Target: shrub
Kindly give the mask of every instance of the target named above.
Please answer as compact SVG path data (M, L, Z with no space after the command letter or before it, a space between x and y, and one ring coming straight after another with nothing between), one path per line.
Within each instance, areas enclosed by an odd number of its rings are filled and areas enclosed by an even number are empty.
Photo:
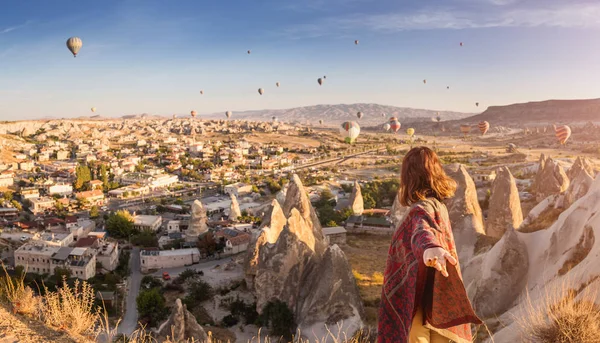
M69 287L65 279L63 279L63 285L55 292L46 291L41 307L42 318L47 325L56 328L62 329L75 336L88 335L94 334L95 327L99 319L99 309L94 307L95 291L87 282L82 282L75 280L73 287Z
M214 292L211 286L206 282L202 280L197 280L191 284L189 289L189 293L183 300L184 303L189 306L192 306L197 303L212 299L214 295Z
M141 291L136 300L137 307L140 317L148 320L149 325L153 326L159 323L163 319L167 316L167 310L164 297L161 295L158 288L153 288L149 290L145 290Z
M142 278L140 287L143 289L161 288L163 285L162 281L153 276L149 275L147 275Z
M238 318L232 315L226 315L222 320L223 325L226 327L230 327L235 325L239 322Z
M36 312L38 304L38 299L31 288L24 283L25 273L17 273L17 277L11 277L2 264L5 273L4 277L0 278L0 294L13 307L13 312L22 314L31 315Z
M258 322L260 326L265 326L269 328L271 334L282 337L289 340L291 338L296 326L294 315L287 305L287 304L279 300L275 300L267 303L264 307L262 313L259 317L257 322Z
M179 284L183 284L186 280L191 278L195 278L197 275L196 271L195 271L191 269L186 269L177 276L173 281L173 283Z

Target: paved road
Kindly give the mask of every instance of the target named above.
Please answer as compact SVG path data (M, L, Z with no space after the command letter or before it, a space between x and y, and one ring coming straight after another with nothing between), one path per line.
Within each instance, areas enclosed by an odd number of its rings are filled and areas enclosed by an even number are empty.
M188 266L162 269L151 274L149 274L154 276L162 278L163 272L168 272L172 279L178 276L179 274L187 269L190 269L198 271L202 270L207 271L211 269L217 265L223 265L232 261L232 257L228 256L220 259L205 261L207 262L202 262Z
M140 248L134 247L131 251L129 266L131 273L130 278L129 276L125 311L125 315L118 328L118 333L129 335L136 329L138 321L138 315L136 303L136 299L139 293L142 276L140 269Z

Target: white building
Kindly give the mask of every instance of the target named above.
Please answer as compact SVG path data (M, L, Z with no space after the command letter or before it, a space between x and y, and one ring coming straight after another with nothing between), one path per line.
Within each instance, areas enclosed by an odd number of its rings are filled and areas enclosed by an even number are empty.
M140 231L149 230L153 231L157 231L160 227L162 223L162 216L142 215L137 215L133 218L134 220L134 228Z
M43 244L48 246L65 247L70 245L74 240L73 234L69 233L43 233L38 240Z
M53 185L48 188L48 193L51 195L57 194L62 195L71 195L73 192L73 186L69 184L55 184L57 185Z
M187 220L184 224L181 220L169 220L167 224L167 233L181 232L182 230L182 225L183 223L186 227L188 223Z
M30 171L34 169L35 165L33 161L28 161L24 162L20 162L19 165L19 169L22 170L26 171Z
M252 185L248 185L240 182L224 186L224 192L227 194L233 194L237 197L248 194L252 192Z
M0 173L0 187L8 187L13 185L14 183L14 174L11 172L5 172L7 171Z
M43 197L41 198L29 199L32 205L30 209L33 214L37 214L45 211L51 209L53 209L55 205L55 200L52 198L47 197Z
M188 249L157 251L143 250L140 252L141 268L141 272L146 272L152 269L161 269L187 266L200 262L200 251L196 248L190 248Z
M40 274L46 273L53 274L56 267L66 268L71 271L71 276L86 280L94 276L96 272L96 258L91 249L38 245L40 244L27 243L14 252L15 260L15 266L23 266L28 272Z
M177 175L163 174L159 175L153 176L150 182L150 188L154 189L159 188L165 188L170 186L178 182L179 180Z
M113 243L108 243L104 242L97 250L97 254L96 257L97 261L101 263L102 267L106 270L111 271L115 270L118 264L118 259L119 255L118 244L117 242Z

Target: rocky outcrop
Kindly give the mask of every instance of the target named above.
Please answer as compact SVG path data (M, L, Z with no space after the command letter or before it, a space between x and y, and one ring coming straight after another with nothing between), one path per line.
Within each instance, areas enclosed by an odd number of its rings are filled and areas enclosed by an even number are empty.
M276 299L285 302L294 313L299 327L317 331L331 325L343 324L351 334L362 325L363 307L353 275L343 252L337 245L327 246L316 214L297 175L294 175L288 188L286 198L281 208L277 200L273 201L271 208L265 215L260 232L253 237L246 255L245 268L246 281L249 288L255 295L257 300L257 311L261 312L266 303Z
M473 255L476 242L479 235L485 234L482 212L478 200L476 187L474 182L464 166L460 164L452 164L445 168L447 175L454 179L458 185L454 196L444 202L447 206L457 250L461 263L466 263Z
M526 284L529 267L529 263L527 246L520 239L515 230L509 229L504 235L500 241L489 251L482 256L478 256L480 261L478 272L469 276L465 275L465 284L471 284L467 289L476 313L482 318L488 318L503 313L514 305Z
M522 212L519 195L515 180L510 171L507 167L502 167L497 170L497 175L492 186L489 208L488 218L486 223L487 233L490 236L499 238L503 236L506 231L514 230L519 227L523 220Z
M571 167L566 173L569 180L571 180L575 179L580 172L583 171L587 172L592 178L595 176L595 172L593 167L591 163L587 158L581 157L577 157L577 158Z
M241 212L239 204L237 198L234 194L230 194L231 204L230 206L229 219L231 221L237 222L239 217L242 215Z
M563 193L569 186L569 179L561 165L549 157L546 157L542 154L540 158L540 163L538 171L534 179L532 187L532 191L536 196L539 201L551 195Z
M364 210L364 204L360 186L358 182L359 181L355 181L354 185L350 199L350 209L352 210L353 214L359 216L363 214Z
M163 338L169 337L173 342L194 341L199 342L197 341L204 342L208 338L206 333L202 327L197 322L195 317L187 309L186 305L183 304L179 298L175 302L175 306L171 315L167 321L160 326L159 331L159 336Z
M397 193L393 203L392 207L388 216L389 216L392 223L395 229L396 228L397 229L401 224L408 212L410 208L402 205L400 202L399 193Z
M566 191L565 191L561 205L563 208L567 208L573 204L576 201L587 194L592 185L594 180L592 176L590 175L586 169L580 169L575 175Z
M198 236L208 231L207 220L207 214L206 210L203 205L199 200L195 200L191 207L191 215L189 224L188 228L186 232L186 241L197 241Z

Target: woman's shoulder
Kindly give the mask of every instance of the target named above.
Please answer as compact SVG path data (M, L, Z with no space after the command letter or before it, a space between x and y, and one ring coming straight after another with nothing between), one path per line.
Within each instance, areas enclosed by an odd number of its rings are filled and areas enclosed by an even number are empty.
M430 214L438 213L447 209L444 204L436 198L430 197L419 201L411 205L411 211L415 210L416 211L424 211Z

